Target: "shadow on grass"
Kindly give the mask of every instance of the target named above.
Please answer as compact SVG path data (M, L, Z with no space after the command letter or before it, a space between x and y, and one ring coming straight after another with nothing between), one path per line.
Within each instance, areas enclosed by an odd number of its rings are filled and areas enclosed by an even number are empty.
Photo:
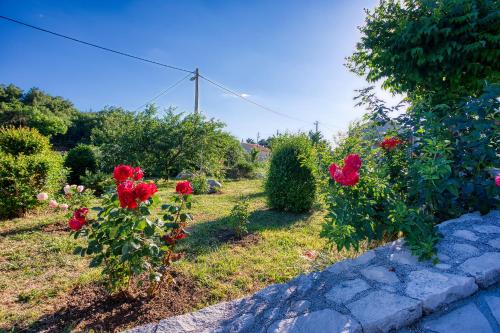
M229 216L224 217L195 224L189 228L190 237L186 238L185 242L179 244L179 251L184 252L189 256L192 257L211 251L224 244L241 242L246 243L245 236L242 240L237 239ZM257 210L250 214L248 229L249 235L254 240L260 231L267 230L274 230L287 228L300 221L306 221L311 215L311 213L303 214L295 214L265 209L267 210Z

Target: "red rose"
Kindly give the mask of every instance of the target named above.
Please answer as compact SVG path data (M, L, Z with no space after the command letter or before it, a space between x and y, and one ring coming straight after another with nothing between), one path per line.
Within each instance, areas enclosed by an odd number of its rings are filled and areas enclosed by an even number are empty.
M500 174L497 174L495 178L495 182L496 186L499 186L500 188Z
M126 165L119 165L114 168L114 174L113 172L114 177L117 182L122 182L128 179L129 178L133 177L134 173L134 169L130 166Z
M162 238L167 244L172 245L176 242L175 241L173 237L166 235L165 234Z
M354 170L359 170L362 164L362 162L360 156L356 154L349 154L348 156L344 158L344 165Z
M128 208L133 209L137 208L137 203L135 199L136 197L134 191L134 185L132 181L126 180L118 185L117 188L118 195L121 207L124 208Z
M176 186L176 192L183 195L187 195L192 194L192 187L189 181L180 181L182 182L178 182Z
M144 175L144 174L143 170L139 167L135 167L134 170L133 179L137 181L142 179Z
M79 220L78 219L73 217L73 218L70 219L68 224L71 229L77 231L81 229L84 224L84 223Z
M362 164L361 158L356 154L349 154L344 160L345 166L341 169L334 163L330 165L329 170L331 178L340 184L346 186L352 186L356 185L359 181L359 170Z
M402 141L396 137L392 137L388 138L385 138L380 144L381 147L389 151L393 149L397 146L402 143Z
M88 213L88 208L84 207L80 208L79 208L74 211L73 218L78 220L82 223L85 223L86 217L86 216Z
M153 183L139 183L134 189L134 194L137 199L142 202L148 200L153 194L157 192L157 188L155 184Z
M183 232L180 233L175 236L175 239L179 240L183 239L187 237L187 234Z

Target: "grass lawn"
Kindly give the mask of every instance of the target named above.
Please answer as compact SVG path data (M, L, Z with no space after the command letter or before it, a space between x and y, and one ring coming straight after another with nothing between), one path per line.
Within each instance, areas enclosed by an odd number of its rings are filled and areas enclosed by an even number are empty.
M270 284L284 282L302 273L320 269L327 265L347 257L352 257L356 253L328 251L325 241L319 237L322 221L323 212L298 215L272 211L267 208L261 180L245 180L224 183L223 194L203 195L195 196L193 203L194 222L190 228L190 236L181 242L179 250L185 252L185 258L176 263L176 270L195 281L205 295L203 302L192 307L197 308L224 300L234 299L258 290ZM99 280L99 270L87 268L88 260L71 254L78 242L69 237L64 215L41 211L22 218L0 222L0 330L10 330L14 327L25 327L37 321L41 316L53 313L61 306L60 300L76 286L90 284ZM235 240L227 216L241 194L250 197L251 219L248 235L240 240ZM159 195L167 201L173 192L174 182L161 183Z

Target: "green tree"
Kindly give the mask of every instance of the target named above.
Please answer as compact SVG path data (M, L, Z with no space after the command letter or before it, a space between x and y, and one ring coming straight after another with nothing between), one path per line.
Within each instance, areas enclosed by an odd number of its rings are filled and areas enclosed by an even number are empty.
M48 136L66 133L68 127L71 123L71 119L78 113L71 102L58 96L54 97L47 94L37 88L33 88L25 93L19 88L11 84L7 86L0 84L0 125L6 126L25 127L35 128L41 133Z

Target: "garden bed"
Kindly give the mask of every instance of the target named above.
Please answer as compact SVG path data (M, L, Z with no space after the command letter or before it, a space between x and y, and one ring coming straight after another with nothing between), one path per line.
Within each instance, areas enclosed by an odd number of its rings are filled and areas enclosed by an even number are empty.
M27 328L32 331L46 330L54 332L73 327L78 329L91 328L118 331L162 318L195 310L207 305L244 296L271 284L285 282L302 273L320 269L332 263L355 254L345 252L341 253L327 251L324 240L319 238L323 213L317 212L310 214L289 214L267 210L261 179L225 183L223 194L195 196L193 206L195 222L189 229L191 235L181 242L179 250L185 252L185 258L176 263L177 284L164 289L159 295L150 300L112 300L108 298L99 283L99 270L89 268L87 259L71 254L80 241L69 237L64 216L52 213L40 212L23 218L0 221L0 329L19 331ZM249 234L241 239L236 239L227 217L240 194L248 195L251 214ZM173 192L173 183L161 183L159 196L166 200ZM312 252L318 255L313 257L306 255Z

